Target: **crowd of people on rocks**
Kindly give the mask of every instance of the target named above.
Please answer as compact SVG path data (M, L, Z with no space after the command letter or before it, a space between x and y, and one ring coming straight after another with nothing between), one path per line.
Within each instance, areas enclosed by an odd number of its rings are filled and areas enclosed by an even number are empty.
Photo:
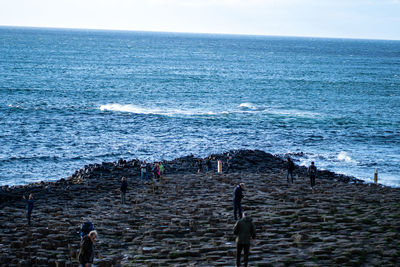
M243 250L243 262L245 267L247 267L250 250L250 245L252 241L256 236L256 230L251 218L247 212L243 212L242 207L242 200L245 196L245 184L241 182L234 187L233 194L233 218L235 222L233 229L233 233L236 237L235 241L236 245L236 266L240 266L241 262L241 255ZM94 243L98 235L92 222L85 222L82 226L80 231L81 239L81 247L78 257L81 267L90 267L94 260L95 250ZM145 183L149 180L149 174L152 173L153 179L158 180L164 173L165 168L162 162L156 162L151 165L143 161L140 165L140 173L141 181ZM197 169L197 173L202 173L205 168L206 173L213 171L212 158L210 156L204 160L200 159L196 162ZM31 218L35 202L34 195L30 194L27 199L23 194L23 198L26 203L26 215L28 226L31 226ZM287 156L286 167L286 175L287 183L294 183L294 178L295 165L291 158ZM126 196L128 189L128 181L126 177L122 177L120 185L121 204L126 204ZM316 175L317 177L317 169L313 161L307 170L310 181L311 188L314 190ZM233 171L233 162L232 157L228 154L225 173Z

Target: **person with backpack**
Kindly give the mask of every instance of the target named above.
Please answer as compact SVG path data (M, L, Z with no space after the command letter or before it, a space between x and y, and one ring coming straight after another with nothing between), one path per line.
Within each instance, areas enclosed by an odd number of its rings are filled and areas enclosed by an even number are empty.
M84 237L81 243L81 246L80 251L78 256L79 262L81 267L88 267L92 266L94 259L94 244L95 240L97 237L97 232L94 230Z
M295 168L294 162L292 161L290 157L288 157L287 160L287 183L289 183L289 174L291 178L291 182L293 185L293 172Z
M128 188L128 184L125 177L122 177L121 180L120 193L121 191L121 204L125 204L127 188Z
M23 197L24 201L25 199L26 205L26 216L29 227L31 224L31 216L34 206L34 201L35 203L34 196L31 192L28 199L27 200L24 194Z
M242 216L242 212L241 201L244 196L243 194L244 188L244 183L240 183L234 188L233 197L234 215L234 219L236 222L237 218L237 213L239 213L239 217L241 220Z
M311 164L308 169L308 172L310 179L311 188L314 189L316 176L317 174L317 169L315 165L314 166L314 162L311 162Z
M234 234L237 236L235 242L236 240L236 266L238 267L240 266L241 254L242 250L244 250L244 266L247 267L248 265L248 260L251 240L255 238L256 233L255 232L255 227L251 219L245 211L243 214L243 218L236 222L235 226L234 227Z

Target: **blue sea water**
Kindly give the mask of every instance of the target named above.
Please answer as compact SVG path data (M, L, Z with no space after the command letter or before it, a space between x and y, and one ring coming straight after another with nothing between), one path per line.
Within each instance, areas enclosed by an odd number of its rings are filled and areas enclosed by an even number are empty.
M318 167L372 181L374 169L378 168L380 182L393 186L400 186L399 166L400 162L400 41L394 41L218 35L21 28L1 27L0 35L0 185L14 185L43 180L55 180L69 175L86 164L136 158L152 160L170 159L191 154L202 156L234 149L259 149L276 154L305 152L295 157L298 164L308 165L313 159Z

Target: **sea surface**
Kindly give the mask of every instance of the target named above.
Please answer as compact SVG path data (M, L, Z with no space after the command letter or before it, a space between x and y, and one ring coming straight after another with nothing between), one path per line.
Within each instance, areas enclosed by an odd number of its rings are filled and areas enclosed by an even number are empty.
M258 149L280 155L291 154L298 164L307 165L314 160L318 168L349 175L372 182L374 170L378 169L380 183L400 187L400 41L335 39L249 36L81 30L0 27L0 185L17 185L43 180L54 180L69 176L77 169L87 164L136 158L150 160L170 159L191 154L201 157L234 149Z

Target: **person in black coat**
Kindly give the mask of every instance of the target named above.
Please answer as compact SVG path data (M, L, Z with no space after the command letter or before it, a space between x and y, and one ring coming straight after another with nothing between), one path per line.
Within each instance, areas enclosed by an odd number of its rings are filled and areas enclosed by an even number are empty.
M125 177L122 177L121 180L120 193L121 191L121 204L125 204L126 194L128 186L128 184Z
M80 264L81 267L89 267L93 264L94 258L94 244L95 240L97 237L97 232L94 230L84 237L81 243L81 246L80 251L78 257Z
M23 197L24 201L25 199L26 205L26 215L29 227L31 224L31 216L34 206L34 196L31 192L28 199L27 200L24 194Z
M244 196L243 194L244 188L244 183L239 183L235 188L233 193L233 197L234 215L234 220L237 220L237 213L239 213L239 217L241 220L242 216L242 212L241 201Z

